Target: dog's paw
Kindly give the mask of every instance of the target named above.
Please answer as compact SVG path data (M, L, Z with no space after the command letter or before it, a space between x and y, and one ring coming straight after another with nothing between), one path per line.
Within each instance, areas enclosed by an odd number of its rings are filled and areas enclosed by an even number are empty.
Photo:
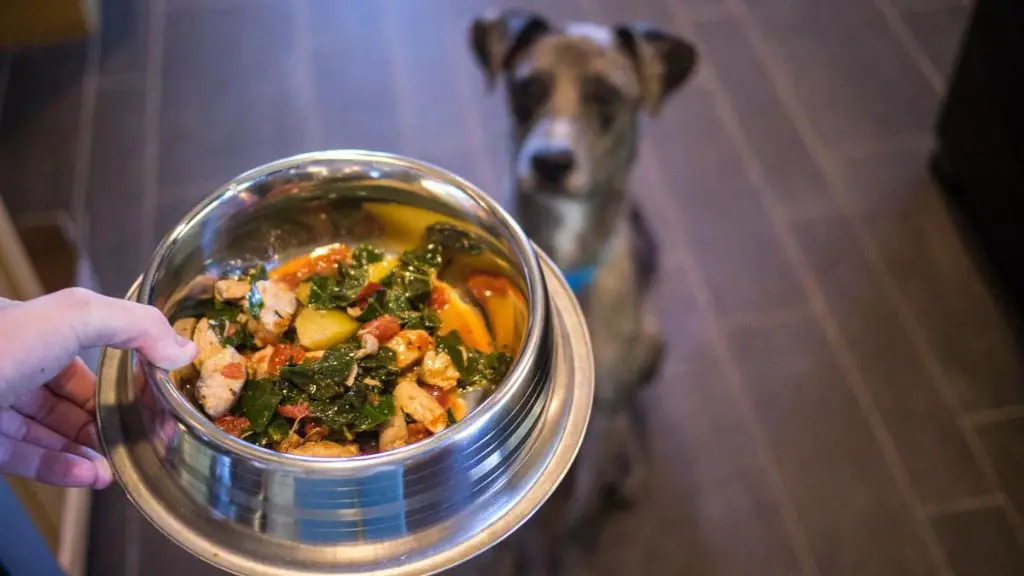
M630 463L628 469L621 478L606 485L602 496L606 505L613 509L621 510L630 509L638 503L645 490L646 480L646 467L638 462Z
M618 429L626 441L617 448L619 452L615 460L614 474L608 483L603 487L602 496L605 504L616 509L630 508L637 503L646 489L647 477L647 450L642 444L644 440L640 428L644 424L627 413L623 413L617 417Z

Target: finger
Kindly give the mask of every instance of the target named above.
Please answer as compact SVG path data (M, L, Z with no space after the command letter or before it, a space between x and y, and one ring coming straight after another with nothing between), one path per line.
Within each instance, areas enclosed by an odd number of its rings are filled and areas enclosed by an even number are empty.
M0 472L32 479L58 486L104 488L112 482L112 476L109 467L105 462L99 462L74 454L44 448L5 436L0 434Z
M69 401L57 396L47 388L37 388L30 391L13 403L11 407L18 412L32 419L60 435L68 439L98 450L98 441L95 434L94 419L92 415Z
M0 351L17 351L19 361L0 364L0 406L4 400L8 405L19 392L48 382L74 358L81 349L104 346L138 350L153 363L165 369L173 369L188 363L196 353L195 345L176 334L165 317L156 308L100 295L84 289L72 288L29 301L19 305L0 308L0 325L18 328L0 332Z
M105 461L104 457L97 451L70 440L15 411L9 408L0 410L0 435L32 444L47 449L67 452L96 462Z
M48 387L58 396L66 399L80 407L87 412L92 413L95 405L96 377L81 358L75 357L70 364L48 383Z

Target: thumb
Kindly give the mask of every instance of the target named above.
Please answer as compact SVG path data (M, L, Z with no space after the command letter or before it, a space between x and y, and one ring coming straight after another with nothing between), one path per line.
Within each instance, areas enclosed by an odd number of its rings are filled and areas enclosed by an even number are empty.
M196 354L194 343L178 336L162 313L154 307L108 297L80 288L72 288L41 297L18 305L0 308L0 325L5 327L0 338L0 373L0 391L9 392L14 385L23 390L49 381L83 349L104 346L137 350L155 365L170 370L188 363Z

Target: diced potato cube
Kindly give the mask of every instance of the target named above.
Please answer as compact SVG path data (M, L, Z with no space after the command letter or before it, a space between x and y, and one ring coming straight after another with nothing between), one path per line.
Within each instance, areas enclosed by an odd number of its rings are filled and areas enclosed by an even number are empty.
M383 261L371 264L367 267L368 279L369 282L379 282L391 272L399 263L399 258L395 256L387 255Z
M295 292L296 296L302 305L308 306L309 298L311 287L311 282L305 281L298 285Z
M323 350L339 344L354 334L360 328L360 323L343 312L338 310L316 310L309 308L302 308L295 320L295 327L298 340L300 345L309 350Z

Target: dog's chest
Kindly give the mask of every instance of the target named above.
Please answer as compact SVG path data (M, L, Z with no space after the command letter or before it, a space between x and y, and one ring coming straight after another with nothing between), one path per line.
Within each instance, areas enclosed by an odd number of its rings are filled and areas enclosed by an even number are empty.
M635 369L636 347L641 326L641 305L629 236L625 233L617 233L606 259L596 272L593 281L579 297L589 330L599 379L617 381L629 378Z

